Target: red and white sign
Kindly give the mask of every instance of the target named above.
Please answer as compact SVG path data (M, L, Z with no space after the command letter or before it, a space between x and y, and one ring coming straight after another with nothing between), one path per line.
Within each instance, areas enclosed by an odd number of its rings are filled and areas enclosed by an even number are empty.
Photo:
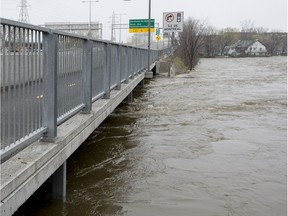
M163 33L180 32L184 31L183 30L183 24L184 16L184 12L164 12L163 15Z

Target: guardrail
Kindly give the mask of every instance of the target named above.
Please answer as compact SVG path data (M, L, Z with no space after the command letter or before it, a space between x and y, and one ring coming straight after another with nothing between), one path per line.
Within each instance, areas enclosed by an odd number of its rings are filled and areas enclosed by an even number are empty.
M137 74L147 70L147 50L101 40L95 40L87 37L76 35L0 18L0 24L1 48L0 52L1 70L1 145L0 156L2 160L8 157L16 151L28 145L39 138L54 139L57 135L57 126L81 111L90 113L92 103L101 98L109 98L111 89L121 89L121 83L126 83ZM159 51L151 50L150 55L150 62L157 61Z

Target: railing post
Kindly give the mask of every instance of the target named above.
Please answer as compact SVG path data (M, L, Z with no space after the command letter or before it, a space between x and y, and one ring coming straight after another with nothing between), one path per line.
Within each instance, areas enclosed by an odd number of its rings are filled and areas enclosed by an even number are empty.
M42 115L43 121L43 127L47 127L47 131L44 135L44 140L48 141L52 141L56 138L57 134L57 50L58 36L51 32L43 34L43 89L44 93L43 104L43 111Z
M137 70L137 55L136 48L133 48L132 54L133 60L133 67L132 65L133 69L133 73L134 77L137 76L138 71Z
M125 72L124 70L125 76L125 82L123 83L128 84L129 82L129 60L130 62L129 57L129 48L127 47L126 46L124 51L125 53L125 58L123 58L128 60L126 61L125 59Z
M106 68L104 78L105 76L104 81L104 91L105 93L103 98L108 99L110 98L110 87L111 71L111 62L112 64L111 57L111 45L110 43L106 43L105 47L106 51L106 60L105 58L106 64Z
M137 74L140 74L142 69L141 70L140 56L140 51L137 47L136 50L137 56L136 54L137 60L136 58L137 64Z
M117 54L118 60L117 58L118 70L116 72L116 77L117 83L116 90L120 90L121 88L121 81L122 65L122 46L120 45L118 45L117 50Z
M84 82L84 100L85 108L83 109L83 113L90 113L92 109L92 65L93 63L92 59L93 45L93 41L89 40L85 40L84 43L84 53L83 58Z
M130 49L130 54L129 58L130 60L130 64L131 78L134 79L134 52L133 54L134 49L132 46Z
M144 69L144 64L145 66L144 61L143 51L141 50L139 54L139 62L141 70L140 72L142 73L143 71L145 74ZM143 88L144 86L144 79L139 83L139 87Z
M137 57L137 61L136 59L137 63L137 66L138 70L137 68L137 74L140 74L141 70L140 58L140 54L138 49L136 49Z

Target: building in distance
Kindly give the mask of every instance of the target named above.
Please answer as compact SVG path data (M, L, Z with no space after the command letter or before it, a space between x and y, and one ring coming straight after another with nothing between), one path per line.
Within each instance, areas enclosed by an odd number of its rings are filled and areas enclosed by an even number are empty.
M70 33L79 35L88 36L89 31L90 27L89 28L89 23L81 23L61 22L52 22L50 23L45 23L44 26L45 27L52 29L58 30ZM102 39L102 24L98 22L91 22L91 37L94 39Z
M240 56L268 56L268 53L266 48L264 44L263 44L257 39L255 40L240 40L234 44L227 46L224 49L224 55L229 56L235 56L233 57Z

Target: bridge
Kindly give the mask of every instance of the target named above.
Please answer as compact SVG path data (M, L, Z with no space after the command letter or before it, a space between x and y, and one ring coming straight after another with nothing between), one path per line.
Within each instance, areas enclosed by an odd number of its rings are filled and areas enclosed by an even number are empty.
M2 216L11 215L49 178L53 179L53 193L55 198L66 199L66 160L123 100L133 98L133 88L139 85L143 85L145 76L151 76L151 68L155 66L155 62L164 54L170 53L170 49L158 51L152 49L148 55L148 50L102 40L96 40L86 37L0 18L1 51L0 49L1 75L1 148L0 152L1 160L1 200L0 207Z

